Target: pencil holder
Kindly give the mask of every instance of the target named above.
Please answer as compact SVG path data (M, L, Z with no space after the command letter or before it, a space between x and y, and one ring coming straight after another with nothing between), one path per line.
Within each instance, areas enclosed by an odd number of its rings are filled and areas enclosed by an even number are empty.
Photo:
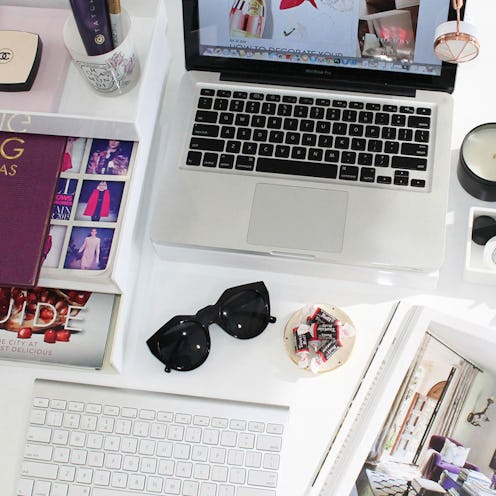
M94 90L101 94L112 96L118 96L132 89L138 81L140 72L139 63L132 37L132 26L131 19L127 11L123 9L121 14L124 39L119 45L109 52L100 55L92 56L87 55L73 16L69 16L64 26L64 43L71 56L74 63L82 76Z

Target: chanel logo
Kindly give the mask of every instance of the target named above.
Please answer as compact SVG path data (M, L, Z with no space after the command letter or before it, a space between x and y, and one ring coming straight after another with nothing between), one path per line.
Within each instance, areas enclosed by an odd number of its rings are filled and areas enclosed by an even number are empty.
M6 63L10 62L13 58L13 55L14 57L13 51L8 48L2 48L4 49L0 49L0 63Z

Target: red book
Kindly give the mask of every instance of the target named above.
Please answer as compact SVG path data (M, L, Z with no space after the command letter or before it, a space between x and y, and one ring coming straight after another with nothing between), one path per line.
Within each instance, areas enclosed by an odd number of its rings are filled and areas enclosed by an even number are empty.
M55 190L65 150L66 137L18 133L0 132L0 286L34 287L37 283L42 260L43 249L49 226Z

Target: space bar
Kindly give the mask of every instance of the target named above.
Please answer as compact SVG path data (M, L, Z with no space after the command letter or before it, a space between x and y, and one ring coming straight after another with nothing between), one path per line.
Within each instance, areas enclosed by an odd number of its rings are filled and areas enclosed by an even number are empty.
M260 172L295 175L301 176L318 177L334 179L337 177L337 166L333 164L307 161L299 161L287 159L278 159L259 157L257 161L256 170Z
M147 496L147 494L140 492L140 493L126 491L122 491L118 489L93 488L90 496L136 496L139 494L139 496ZM276 495L275 491L256 488L239 487L237 491L236 496L274 496Z
M116 489L96 488L96 487L92 489L91 496L152 496L150 493L122 491L121 489Z

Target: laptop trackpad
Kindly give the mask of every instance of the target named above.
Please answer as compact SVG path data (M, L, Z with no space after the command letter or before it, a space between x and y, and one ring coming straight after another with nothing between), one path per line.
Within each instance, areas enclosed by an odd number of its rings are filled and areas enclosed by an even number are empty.
M348 198L348 193L343 191L314 188L286 186L269 184L257 184L253 202L247 240L249 244L282 248L334 252L340 252L342 248Z

